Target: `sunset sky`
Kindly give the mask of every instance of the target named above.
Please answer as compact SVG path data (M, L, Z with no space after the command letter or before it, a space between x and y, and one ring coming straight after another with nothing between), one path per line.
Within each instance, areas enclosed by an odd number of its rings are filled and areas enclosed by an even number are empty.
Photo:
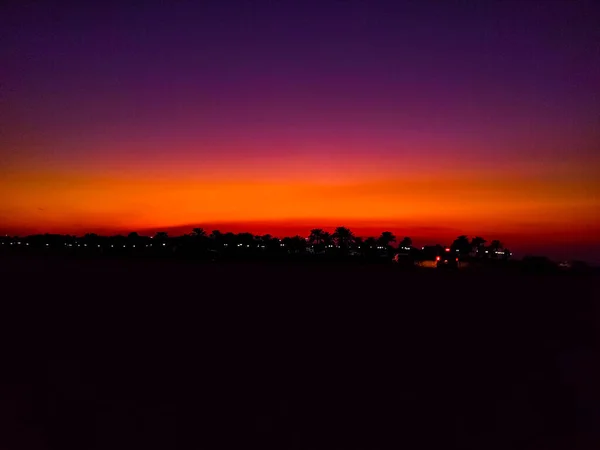
M162 2L60 2L60 8L48 2L8 1L0 9L0 232L13 234L153 231L164 229L183 232L194 226L276 234L308 234L309 228L345 225L362 235L388 230L426 244L446 241L461 233L500 239L517 252L537 251L545 244L594 259L600 252L600 5L594 1L413 2L391 1L234 1Z

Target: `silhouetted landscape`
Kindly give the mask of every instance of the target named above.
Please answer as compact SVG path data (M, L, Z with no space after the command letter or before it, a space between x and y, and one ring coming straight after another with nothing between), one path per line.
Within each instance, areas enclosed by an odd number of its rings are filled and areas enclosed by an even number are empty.
M0 450L600 450L600 0L495 1L309 0L94 1L62 2L11 0L0 3Z
M413 249L409 238L397 239L399 246L390 247L395 237L383 232L379 239L359 241L369 252L353 255L359 248L349 229L339 228L330 236L317 229L307 238L273 238L195 230L188 236L171 238L160 232L153 237L43 236L3 240L11 250L3 250L1 264L3 301L2 448L228 448L246 446L257 448L390 448L399 444L417 448L595 448L600 441L597 424L600 418L598 380L598 274L594 271L567 271L544 260L526 264L499 257L477 265L476 244L490 251L484 240L460 237L448 247ZM459 254L468 250L466 259L481 270L433 270L424 263L449 250ZM409 258L410 264L394 262L392 254Z
M319 229L312 229L307 237L297 236L279 238L269 235L254 235L250 233L223 233L216 229L209 233L201 228L193 228L190 233L174 237L169 236L167 232L158 232L153 236L142 236L135 232L126 235L102 236L92 233L81 236L47 234L22 237L0 237L0 250L4 255L40 256L141 258L168 258L181 260L221 262L232 261L294 261L307 263L318 262L396 263L405 268L432 268L446 254L452 255L452 260L457 262L456 268L469 269L515 268L549 272L586 272L595 270L583 261L552 261L545 256L527 255L516 262L513 257L513 253L498 240L489 241L479 236L470 238L465 235L459 236L446 246L438 244L415 248L410 237L397 238L392 232L384 231L377 237L358 237L347 227L337 227L332 233Z

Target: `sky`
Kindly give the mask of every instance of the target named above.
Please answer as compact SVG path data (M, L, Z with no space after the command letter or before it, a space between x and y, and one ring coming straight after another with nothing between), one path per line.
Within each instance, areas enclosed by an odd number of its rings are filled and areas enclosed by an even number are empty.
M386 229L424 244L442 242L461 234L498 238L516 252L576 253L592 259L600 254L600 7L596 1L309 1L58 2L14 1L1 2L0 14L0 233L23 234L42 232L81 233L171 230L174 234L199 226L212 229L278 234L307 234L311 227L349 226L357 235L376 234Z

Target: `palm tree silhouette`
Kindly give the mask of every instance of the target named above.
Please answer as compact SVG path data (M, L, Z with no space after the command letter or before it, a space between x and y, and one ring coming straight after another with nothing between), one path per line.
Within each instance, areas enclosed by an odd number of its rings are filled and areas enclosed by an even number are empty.
M345 227L337 227L333 233L333 237L337 245L342 248L348 248L354 241L354 236L351 230Z
M224 257L233 258L257 257L262 258L279 257L285 254L306 252L307 243L313 244L313 248L307 249L313 254L327 254L331 252L334 257L344 258L356 255L358 250L365 260L376 259L390 254L391 244L397 240L391 231L383 231L378 238L372 237L361 238L355 236L348 227L337 227L332 235L319 228L311 229L308 237L294 236L275 238L268 234L261 236L248 233L223 233L214 229L208 237L204 229L198 227L192 229L190 234L171 237L164 231L155 232L154 238L133 232L126 235L100 236L91 232L79 238L69 235L52 235L48 234L26 237L33 246L42 246L50 251L55 247L61 249L74 246L86 247L100 253L105 251L117 254L128 252L136 252L141 255L155 253L161 255L173 254L184 257L218 253ZM470 239L464 234L454 240L451 247L453 251L459 249L461 258L467 257L475 248L481 258L509 259L511 254L501 241L494 239L487 247L485 238L477 236ZM405 237L399 242L398 253L404 255L408 254L414 259L423 260L432 258L446 252L447 247L439 245L423 247L422 252L411 247L413 243L411 237ZM331 249L333 243L337 244L340 249ZM16 240L5 236L9 241ZM142 247L149 249L142 251Z
M197 238L199 238L206 237L206 233L204 229L202 228L197 227L192 229L192 235Z
M324 243L324 236L325 232L321 229L312 229L309 236L308 240L310 244L318 245Z
M454 250L458 250L459 254L463 256L465 256L469 254L471 250L471 244L469 241L468 237L465 235L461 235L456 238L453 243L451 247Z

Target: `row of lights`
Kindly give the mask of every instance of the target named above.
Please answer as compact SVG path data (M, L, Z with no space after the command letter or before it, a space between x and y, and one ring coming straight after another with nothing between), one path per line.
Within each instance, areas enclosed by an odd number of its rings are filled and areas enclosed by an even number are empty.
M503 251L494 251L495 254L501 255L505 255L507 253ZM15 243L10 241L10 245L15 245L13 244L21 245L22 243L20 241ZM73 247L73 244L64 243L64 245L69 247ZM257 248L265 248L265 245L257 245ZM377 246L377 249L385 249L385 246ZM331 248L335 247L334 245L328 245L325 247ZM405 250L410 250L410 247L401 247ZM284 248L286 244L281 243L280 246ZM152 244L147 244L146 247L152 247ZM445 251L449 252L451 248L446 248ZM238 247L242 247L244 244L238 244ZM111 244L110 247L114 249L114 244ZM512 252L508 252L509 256L512 256ZM27 246L29 246L29 243L23 243ZM82 244L76 244L78 248ZM99 243L97 246L99 249L101 246ZM134 249L136 246L134 243L132 246ZM227 248L228 243L223 245ZM123 249L127 247L126 245L123 245ZM83 244L84 247L87 247L87 244ZM485 250L485 253L488 254L488 250ZM6 245L3 241L1 245ZM166 242L161 245L166 246ZM251 247L247 243L246 247ZM454 251L459 252L459 250L457 249ZM46 244L47 248L50 244ZM335 246L337 249L340 246ZM369 247L373 249L373 246ZM422 247L423 250L426 247Z
M10 242L9 245L19 245L23 244L21 242ZM64 246L73 247L74 245L75 244L70 244L64 243ZM112 243L109 247L113 248L116 246ZM148 244L150 245L146 245L146 247L152 247L152 244ZM28 243L23 243L25 245L27 246L31 245ZM46 243L45 245L46 247L50 246L50 244ZM83 247L87 247L88 245L83 243ZM81 244L76 244L77 247L81 247ZM97 246L99 249L101 246L99 243ZM132 246L134 249L136 246L134 243ZM123 245L123 249L124 248L128 247L125 245ZM0 244L5 245L5 241ZM161 245L166 246L166 242Z
M21 245L22 243L20 242L10 242L9 245ZM70 244L64 243L64 246L73 247L74 245L75 244ZM265 248L265 246L263 245L257 245L257 248ZM112 243L109 247L113 248L116 246ZM144 247L152 247L152 244L148 244ZM238 247L242 247L244 245L242 244L238 244ZM283 247L287 245L285 244L281 244L279 245ZM81 244L76 244L77 247L81 247ZM84 248L85 247L89 246L87 244L83 244ZM99 249L101 246L99 243L97 246ZM132 246L134 249L136 246L134 243ZM229 244L223 244L226 248ZM24 243L25 245L29 246L29 243ZM124 245L121 247L125 248L128 246ZM5 241L0 244L5 245ZM166 242L161 245L166 246ZM246 245L246 247L250 247L250 245ZM46 244L47 247L51 244Z

